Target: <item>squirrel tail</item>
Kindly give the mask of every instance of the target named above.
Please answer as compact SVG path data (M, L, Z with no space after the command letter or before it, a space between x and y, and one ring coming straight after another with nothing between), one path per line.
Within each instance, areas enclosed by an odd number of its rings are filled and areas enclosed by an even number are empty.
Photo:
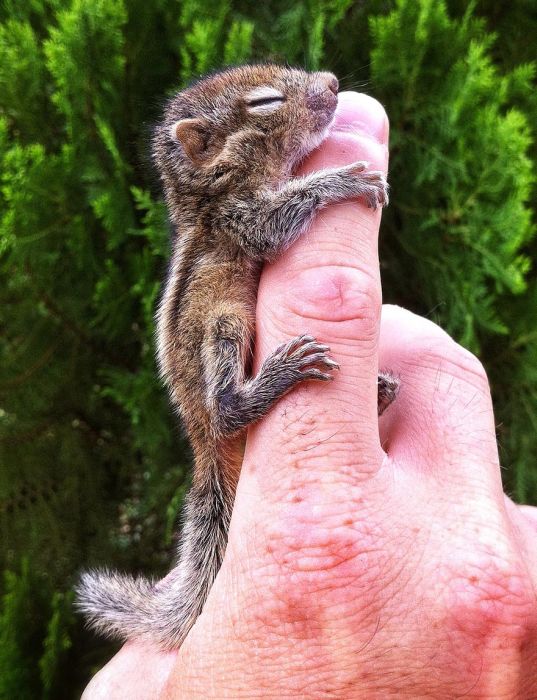
M236 485L227 483L219 476L219 470L213 469L201 487L195 485L188 494L184 512L184 524L176 567L161 581L156 583L141 577L135 577L105 570L95 570L84 573L77 588L77 607L86 617L90 626L106 636L124 640L140 637L150 639L166 650L179 647L200 613L221 564L227 542L227 533Z
M152 607L151 603L155 590L153 582L142 577L137 577L106 570L91 570L83 574L76 588L77 597L76 606L86 616L89 626L109 637L123 639L139 636L145 632L152 615Z

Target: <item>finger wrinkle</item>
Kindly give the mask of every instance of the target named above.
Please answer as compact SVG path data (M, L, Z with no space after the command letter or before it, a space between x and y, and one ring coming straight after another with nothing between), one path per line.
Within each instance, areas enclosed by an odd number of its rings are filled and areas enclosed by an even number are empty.
M368 169L372 170L377 169L385 170L387 166L388 154L387 146L366 135L355 132L339 130L331 134L323 144L322 149L311 157L307 164L307 170L314 162L315 168L324 167L332 167L336 164L346 164L356 160L363 160L368 162Z
M375 458L369 446L373 436L369 433L365 436L352 431L347 431L347 439L341 432L337 431L325 438L302 436L297 440L295 445L290 445L285 458L286 468L291 471L296 470L300 483L311 478L315 481L320 479L320 474L314 471L320 472L329 466L330 480L337 482L350 481L354 483L367 479L380 468L380 454Z
M290 276L296 271L329 267L340 267L355 269L376 279L378 278L378 257L376 231L369 231L366 227L358 233L355 219L348 217L346 228L340 229L341 218L338 213L337 224L327 226L327 236L319 228L314 236L316 244L308 246L293 258L291 251L288 268Z
M368 273L360 272L355 268L343 266L325 266L327 267L305 269L295 276L288 298L287 306L291 312L302 317L336 322L354 320L363 320L369 332L366 336L376 336L381 303L381 294L377 279Z
M305 403L284 405L276 417L277 425L275 429L276 439L272 439L271 445L274 455L274 466L267 478L270 484L267 499L278 502L289 492L299 502L302 497L300 490L307 485L313 485L328 497L326 490L328 487L332 499L335 487L342 484L347 489L369 479L380 467L384 455L379 445L375 443L376 426L367 427L364 420L356 420L356 410L349 395L347 405L355 419L350 420L344 407L330 397L321 401L327 412L310 411L304 416ZM248 471L250 460L248 455L243 470ZM258 477L264 481L265 477L261 471ZM371 404L375 401L372 391ZM265 491L267 487L262 484L261 488Z
M379 280L376 271L372 271L369 267L360 262L355 262L351 261L343 263L338 261L330 262L319 261L317 250L311 254L312 261L309 263L309 256L305 255L303 258L303 263L295 271L291 271L290 276L287 281L288 284L293 282L294 277L306 272L311 272L317 275L318 271L334 269L337 271L338 268L344 271L350 271L351 274L358 273L369 279L373 284L379 285ZM352 250L350 246L343 246L342 252L348 255ZM340 252L332 246L329 252ZM321 253L326 252L321 248L319 252Z
M416 384L422 395L425 382L424 370L431 370L434 374L435 394L443 393L447 396L452 394L455 379L461 381L475 389L480 398L488 399L490 393L488 379L478 372L473 371L463 364L451 361L444 357L434 356L429 359L422 357L411 360L407 359L402 362L399 370L405 382L411 381L412 377L416 377ZM449 377L451 381L448 387L441 388L441 382ZM475 393L471 401L475 400ZM431 373L429 381L433 377Z

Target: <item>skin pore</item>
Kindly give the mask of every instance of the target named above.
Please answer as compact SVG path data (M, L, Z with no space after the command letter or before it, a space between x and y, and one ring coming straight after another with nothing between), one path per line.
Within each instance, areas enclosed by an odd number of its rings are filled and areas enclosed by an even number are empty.
M260 362L280 340L307 329L329 345L342 370L329 386L300 386L250 431L224 561L203 612L179 652L160 652L148 644L128 643L92 681L83 700L171 698L413 698L537 698L537 519L534 508L516 506L502 492L494 420L487 378L479 362L432 323L394 306L381 308L377 242L380 214L352 201L324 210L310 233L262 273L257 309L256 362ZM365 95L341 94L335 134L304 164L305 171L367 159L373 168L387 169L388 124L382 107ZM376 413L376 377L379 364L401 377L401 391L394 405L378 420Z

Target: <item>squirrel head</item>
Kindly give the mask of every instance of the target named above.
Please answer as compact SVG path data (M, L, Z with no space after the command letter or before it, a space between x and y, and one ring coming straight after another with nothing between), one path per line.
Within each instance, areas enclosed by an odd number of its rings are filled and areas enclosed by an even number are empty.
M337 104L338 81L333 74L326 72L309 72L299 69L270 64L266 65L247 65L228 69L201 79L177 95L168 103L163 120L156 130L153 149L156 164L167 185L178 178L185 184L188 180L194 188L199 179L215 182L219 179L242 172L250 180L288 172L323 140L332 121Z

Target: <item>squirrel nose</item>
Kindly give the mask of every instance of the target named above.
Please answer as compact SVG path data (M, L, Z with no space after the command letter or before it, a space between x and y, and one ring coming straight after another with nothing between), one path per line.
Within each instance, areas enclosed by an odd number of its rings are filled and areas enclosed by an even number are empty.
M328 84L329 89L336 95L338 94L339 87L339 83L338 79L334 76L332 76L332 77Z
M327 89L329 89L334 95L338 95L339 86L339 82L337 78L333 74L329 72L320 72L319 76L323 84L325 84Z

